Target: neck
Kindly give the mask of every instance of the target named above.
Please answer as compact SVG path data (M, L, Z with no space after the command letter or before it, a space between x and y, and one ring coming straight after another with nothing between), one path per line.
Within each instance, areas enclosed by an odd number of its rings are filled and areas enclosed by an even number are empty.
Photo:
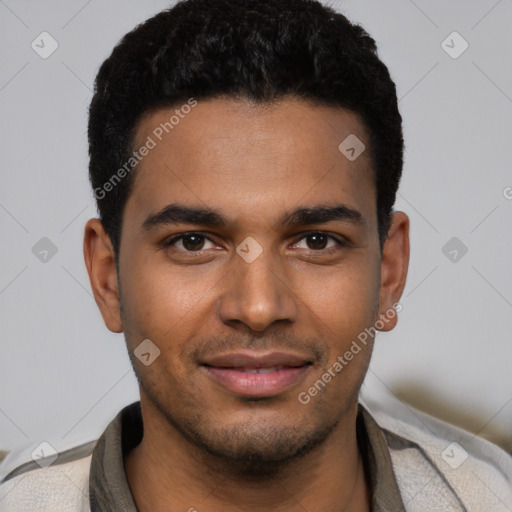
M360 512L369 511L370 494L357 441L356 430L357 402L347 413L324 443L305 455L276 467L276 463L263 467L254 468L247 464L244 468L214 457L191 443L172 427L148 404L141 401L144 420L144 434L142 442L125 457L126 476L139 512L155 512L172 510L221 512L225 510L251 512L266 510L281 512L312 510L320 512Z

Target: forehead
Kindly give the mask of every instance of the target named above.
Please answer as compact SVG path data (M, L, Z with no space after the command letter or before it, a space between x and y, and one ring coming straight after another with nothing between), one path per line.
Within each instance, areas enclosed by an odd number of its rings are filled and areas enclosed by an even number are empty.
M257 105L247 100L213 99L199 102L192 107L187 103L149 113L138 123L133 149L152 146L137 166L135 183L126 206L147 213L154 212L173 202L213 207L237 218L247 215L271 222L283 212L301 205L328 204L337 205L342 203L361 212L365 218L372 219L376 214L376 196L369 152L362 147L369 145L367 132L358 115L342 108L321 106L294 99L283 100L274 104Z

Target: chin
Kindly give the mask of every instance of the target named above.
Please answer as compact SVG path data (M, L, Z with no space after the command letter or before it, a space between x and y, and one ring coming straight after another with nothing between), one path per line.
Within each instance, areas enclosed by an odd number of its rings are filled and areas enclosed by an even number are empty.
M337 425L337 421L326 422L317 420L316 424L306 424L305 421L286 425L273 423L263 414L260 422L253 417L251 421L230 423L227 427L217 424L212 429L212 422L197 422L181 425L181 431L201 452L210 466L215 467L222 466L222 470L238 475L242 474L248 477L269 477L311 452L325 441Z

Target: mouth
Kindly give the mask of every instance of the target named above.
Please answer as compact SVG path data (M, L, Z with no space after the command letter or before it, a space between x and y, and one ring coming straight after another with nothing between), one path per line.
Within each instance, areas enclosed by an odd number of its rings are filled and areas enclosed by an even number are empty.
M313 365L312 361L305 357L298 354L279 352L256 352L244 352L221 354L208 359L202 362L201 366L209 377L224 388L237 395L251 397L268 397L275 396L286 391L295 386L304 379L306 374Z

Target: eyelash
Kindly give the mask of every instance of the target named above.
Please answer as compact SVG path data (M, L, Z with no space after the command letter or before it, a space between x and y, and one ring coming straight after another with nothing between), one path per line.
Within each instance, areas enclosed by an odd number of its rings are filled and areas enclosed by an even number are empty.
M325 254L331 254L339 250L348 246L347 241L343 239L322 231L309 231L311 232L304 233L302 237L295 242L294 245L311 235L323 235L330 239L335 241L338 245L338 247L333 247L325 249L310 249L308 253ZM197 254L202 252L204 250L191 251L174 249L173 245L180 240L190 235L198 235L213 243L216 243L208 237L202 232L195 232L193 231L180 234L164 242L164 247L171 247L177 252L188 254Z

